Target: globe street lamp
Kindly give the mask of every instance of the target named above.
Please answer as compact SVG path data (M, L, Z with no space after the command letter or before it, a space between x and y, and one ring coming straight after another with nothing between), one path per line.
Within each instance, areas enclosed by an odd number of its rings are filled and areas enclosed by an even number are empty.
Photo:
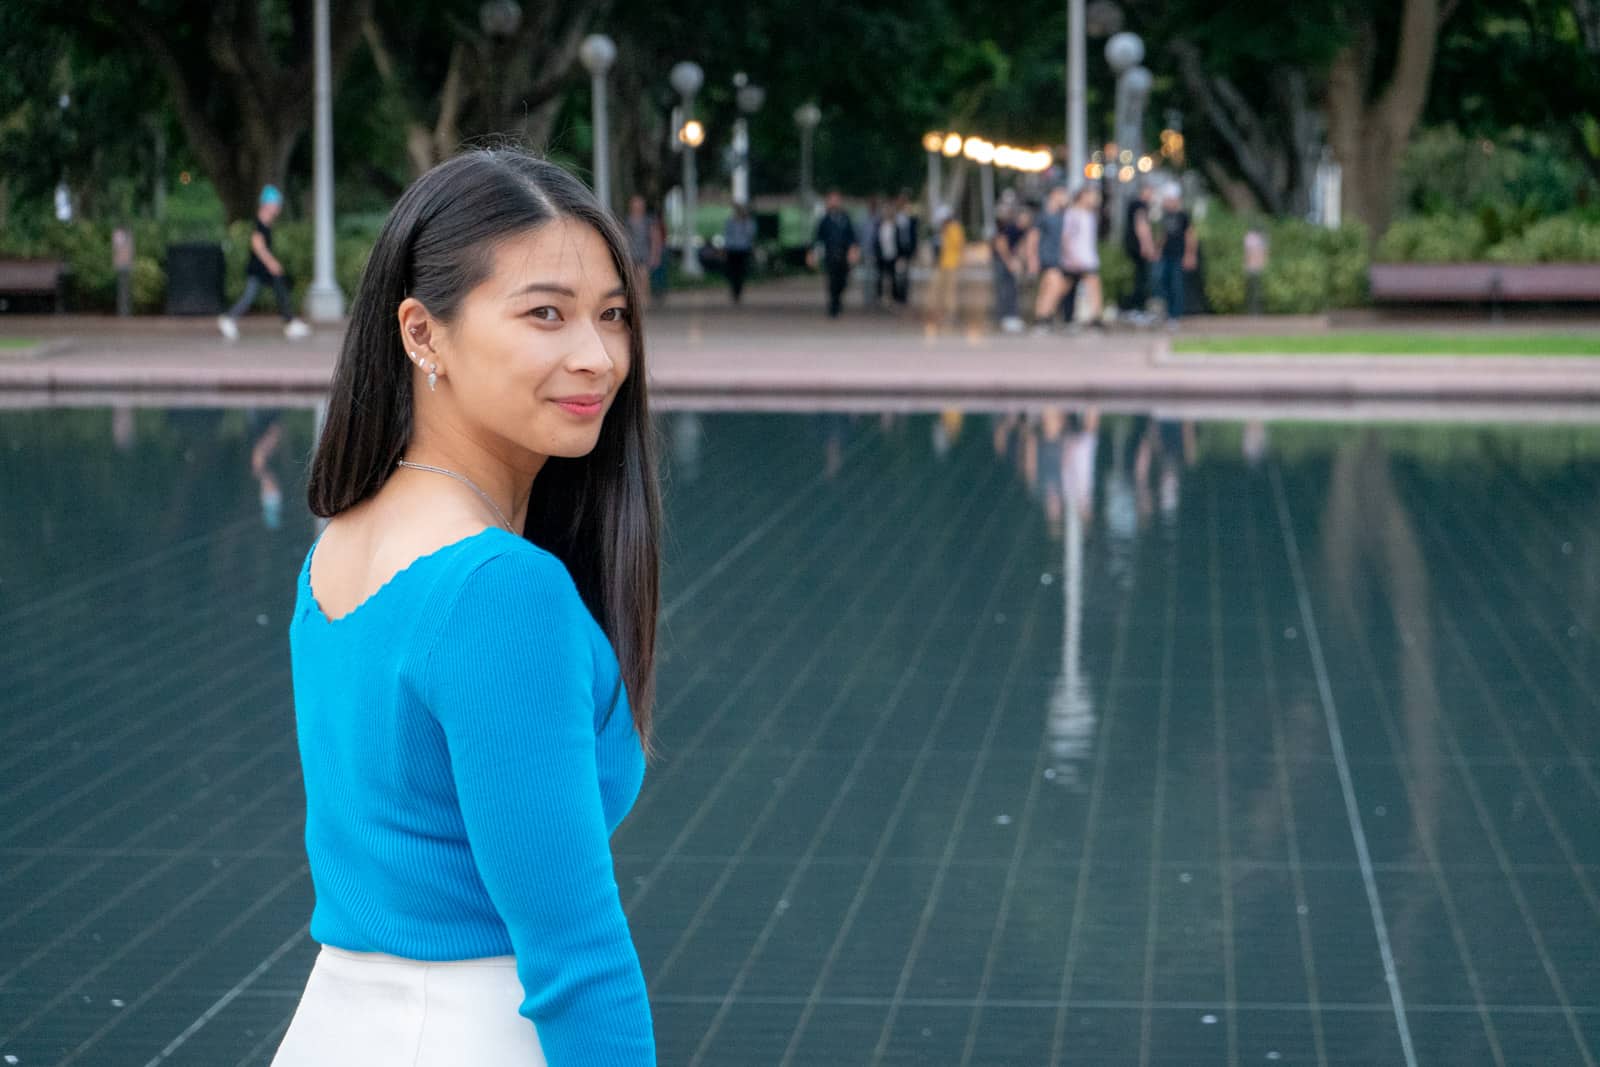
M748 206L750 198L749 179L749 141L748 118L760 109L765 99L765 90L750 83L747 75L741 72L735 75L736 101L740 114L735 123L733 141L734 166L732 186L732 195L734 204Z
M1142 153L1142 128L1144 108L1153 82L1151 71L1139 65L1145 56L1145 46L1137 34L1125 31L1113 35L1107 42L1105 52L1108 64L1117 75L1115 102L1115 135L1120 151L1116 159L1106 158L1106 166L1117 179L1111 184L1112 202L1111 220L1114 235L1121 236L1128 185L1137 174L1132 164Z
M806 210L814 210L815 195L813 181L813 145L814 133L821 120L821 110L813 103L808 102L797 108L794 113L794 120L801 133L801 201Z
M693 104L695 96L703 84L704 75L700 65L686 61L677 64L671 69L669 77L671 84L683 99L682 111L683 123L677 132L683 155L682 177L684 209L683 235L683 270L689 277L698 277L703 273L695 244L697 229L697 179L695 150L704 139L704 127L693 119Z
M597 199L606 210L611 210L608 110L606 74L616 59L617 49L611 38L602 34L592 34L583 41L579 50L580 60L591 75L593 124L593 166L594 188Z

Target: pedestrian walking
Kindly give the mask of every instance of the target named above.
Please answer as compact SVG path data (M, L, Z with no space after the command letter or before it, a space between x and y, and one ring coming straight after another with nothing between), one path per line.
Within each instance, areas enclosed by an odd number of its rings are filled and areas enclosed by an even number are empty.
M648 304L648 295L656 288L654 274L664 263L665 234L655 215L649 211L647 200L641 195L632 195L629 200L629 208L624 224L633 265L639 276L637 287L643 301Z
M565 169L512 150L476 150L452 157L411 184L389 215L370 255L334 372L308 486L310 511L328 521L304 557L288 631L294 710L305 797L304 840L315 897L309 935L321 948L273 1063L277 1067L498 1067L579 1064L650 1067L657 1063L647 987L619 894L609 839L638 796L650 733L659 596L659 499L642 335L629 318L639 290L626 229Z
M1165 303L1168 329L1176 329L1184 313L1184 298L1185 272L1195 270L1198 265L1198 237L1188 212L1184 209L1181 186L1174 182L1167 186L1163 194L1162 242L1159 267L1160 289Z
M724 228L724 250L726 258L726 275L733 304L740 304L754 249L756 234L756 225L746 205L737 203Z
M892 281L893 298L897 305L905 306L909 301L911 264L918 248L919 240L919 225L917 216L912 212L912 198L909 190L902 190L896 200L894 210L895 242L895 257L893 262Z
M964 227L953 211L946 207L941 209L939 257L929 304L929 318L938 323L955 322L959 311L959 272L965 256L966 236Z
M282 210L283 196L276 186L268 184L261 191L250 244L250 251L243 294L233 307L217 319L217 326L226 339L233 342L239 338L238 319L251 309L260 290L265 284L272 288L279 313L284 323L283 332L288 339L297 340L310 336L312 328L293 313L286 272L274 254L272 227Z
M858 274L862 288L863 304L870 307L877 306L881 301L883 287L889 284L889 277L880 268L880 226L886 210L880 197L874 196L869 198L864 211L854 222L860 246L860 270Z
M1263 275L1267 265L1269 247L1267 237L1259 224L1252 224L1243 237L1243 262L1246 278L1246 302L1248 315L1257 316L1263 314Z
M1151 277L1159 256L1150 219L1150 207L1154 197L1154 190L1150 182L1141 182L1136 193L1129 201L1125 213L1122 237L1123 250L1133 267L1133 289L1129 316L1136 324L1145 325L1150 321L1148 306L1151 293Z
M1075 300L1069 305L1071 320L1075 325L1079 323L1100 324L1102 300L1098 243L1100 198L1098 189L1090 184L1079 189L1064 219L1063 236L1063 271L1072 283Z
M885 204L882 210L873 214L872 225L873 260L876 268L874 287L874 303L881 301L887 292L889 299L900 303L900 286L897 272L900 259L900 240L896 217L895 204Z
M1066 187L1057 185L1050 190L1029 243L1029 266L1039 281L1034 307L1034 332L1039 333L1049 332L1056 316L1060 313L1064 300L1073 293L1073 283L1063 265L1064 232L1069 201Z
M1019 287L1025 271L1025 243L1030 221L1025 210L1006 207L1001 212L997 221L997 231L991 246L991 254L994 284L994 310L996 320L1001 330L1008 333L1020 333L1024 327L1019 308Z
M842 195L835 189L828 192L825 202L825 213L818 223L808 261L813 268L822 265L827 281L827 310L830 318L837 318L842 310L842 296L848 284L850 269L860 260L860 248L854 225L843 207Z

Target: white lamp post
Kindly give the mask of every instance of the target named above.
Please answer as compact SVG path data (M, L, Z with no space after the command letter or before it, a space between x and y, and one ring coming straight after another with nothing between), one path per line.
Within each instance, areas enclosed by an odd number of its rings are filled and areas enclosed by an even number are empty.
M331 106L331 53L329 19L329 0L316 0L314 11L314 235L313 278L306 296L306 313L313 322L335 322L343 318L345 306L344 297L337 283L334 266L333 171L332 163L333 137Z
M1068 0L1066 85L1067 121L1067 161L1069 181L1082 176L1087 154L1086 128L1087 124L1086 101L1086 29L1085 0Z
M684 207L683 228L683 269L686 275L697 277L703 273L695 244L697 233L697 176L695 151L704 138L703 126L693 119L693 104L695 96L704 83L703 68L692 62L684 61L675 65L670 72L670 83L683 99L682 110L683 123L677 133L683 155L682 178Z
M927 184L927 224L931 225L942 196L942 175L940 159L944 137L942 133L931 131L923 136L922 145L927 156L928 171Z
M616 59L616 45L607 35L593 33L583 41L579 51L580 60L591 75L593 110L593 163L594 189L597 199L607 211L611 210L609 139L606 74Z
M994 165L997 152L995 145L980 138L968 138L962 151L965 157L979 166L980 176L980 190L982 205L982 222L985 238L990 240L996 231Z
M815 196L813 181L813 143L814 133L821 120L821 112L817 105L808 102L797 108L794 114L794 119L801 134L801 203L808 211L814 209Z
M760 109L765 99L765 90L749 82L747 75L740 73L735 76L736 100L740 114L735 123L733 140L734 166L732 178L732 197L735 204L748 206L750 199L749 137L748 118Z

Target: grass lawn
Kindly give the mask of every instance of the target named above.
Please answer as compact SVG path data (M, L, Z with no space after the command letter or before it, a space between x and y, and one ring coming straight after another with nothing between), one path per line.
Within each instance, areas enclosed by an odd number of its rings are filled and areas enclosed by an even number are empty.
M30 348L35 346L40 342L34 338L4 337L0 337L0 349L17 349Z
M1406 331L1340 332L1301 335L1186 338L1174 339L1174 353L1247 355L1252 354L1341 354L1495 356L1600 356L1600 331L1585 333L1471 333L1453 334Z

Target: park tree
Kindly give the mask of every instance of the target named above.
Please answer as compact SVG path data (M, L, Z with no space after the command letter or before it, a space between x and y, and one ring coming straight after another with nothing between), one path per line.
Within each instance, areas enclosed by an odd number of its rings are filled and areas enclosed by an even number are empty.
M264 183L284 183L294 145L310 124L314 89L312 0L135 0L115 5L77 5L20 0L17 10L42 32L57 29L71 32L78 43L111 61L151 67L163 81L167 97L191 152L213 184L229 218L243 218L253 213L257 192ZM331 48L335 78L359 40L362 21L371 0L350 0L332 5Z
M550 146L554 120L571 85L579 44L609 7L609 0L571 0L518 3L512 0L483 3L470 0L431 4L378 0L361 21L360 30L389 99L404 125L405 151L413 177L454 153L463 142L498 136L541 151Z

